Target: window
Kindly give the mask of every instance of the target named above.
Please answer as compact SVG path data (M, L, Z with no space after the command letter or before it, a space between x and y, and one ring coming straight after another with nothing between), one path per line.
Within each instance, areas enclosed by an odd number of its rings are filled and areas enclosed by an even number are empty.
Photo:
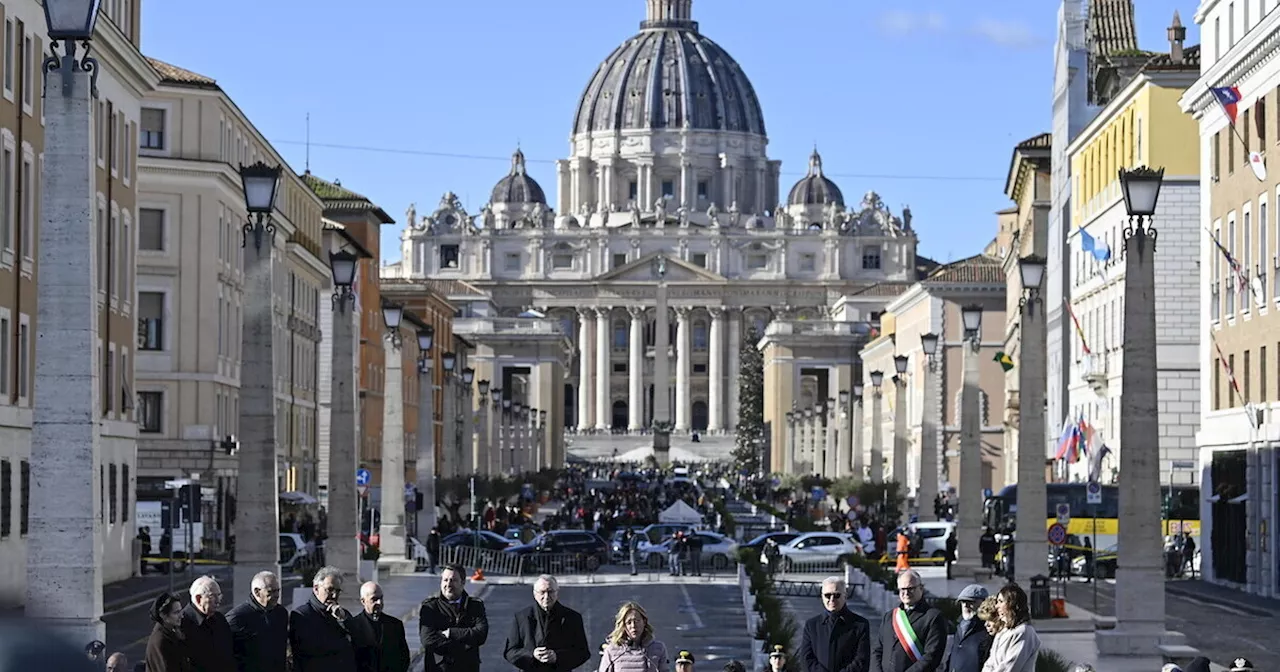
M159 209L145 208L140 208L138 212L139 221L138 226L138 235L139 239L138 248L143 251L164 251L164 211Z
M1251 110L1244 110L1242 114L1241 124L1238 126L1241 130L1242 158L1247 164L1248 160L1248 156L1251 150L1250 123L1250 114Z
M746 261L747 270L762 270L766 268L768 264L768 258L767 254L759 253L748 254Z
M5 250L13 251L14 184L13 180L14 160L14 151L7 147L3 151L3 155L0 161L0 206L0 242Z
M24 108L32 106L33 96L32 91L34 88L34 65L35 59L34 42L31 36L24 37L24 54L23 59L24 67L22 75L23 99Z
M863 249L862 258L862 270L879 270L882 268L881 253L880 247L876 246L872 246Z
M165 295L160 292L139 292L137 310L138 350L159 351L164 349L164 335L163 331L164 321Z
M1263 346L1259 348L1259 400L1264 402L1268 400L1268 383L1267 360L1267 348Z
M9 395L10 364L10 333L11 325L8 317L0 317L0 397Z
M1213 410L1217 410L1221 409L1221 360L1215 357L1213 372L1213 397L1212 402Z
M106 253L108 232L105 205L100 201L97 216L97 233L98 279L97 291L101 295L105 293L108 275L108 261Z
M638 196L638 185L636 181L633 180L628 183L628 199L633 202L637 200Z
M1212 178L1216 180L1220 177L1221 157L1221 132L1217 132L1212 139Z
M1266 129L1267 125L1266 116L1266 98L1264 97L1258 99L1254 109L1254 117L1256 134L1258 139L1259 151L1265 151L1266 147Z
M0 460L0 538L7 538L11 533L12 513L11 509L12 495L12 482L11 463L8 459Z
M616 269L626 265L627 263L627 253L614 253L612 256L612 268Z
M1243 255L1242 268L1244 274L1247 279L1253 274L1252 251L1252 244L1251 211L1246 208L1243 212L1243 228L1242 233L1243 239L1241 243ZM1251 290L1246 288L1241 303L1241 313L1249 313L1254 301Z
M130 466L127 464L121 464L121 492L122 506L120 520L121 523L128 523L130 516L130 493L134 490L131 486L130 473Z
M574 255L571 247L564 243L561 243L555 246L555 251L551 256L551 265L553 269L560 270L572 269L574 265Z
M15 42L15 27L12 19L5 22L3 66L4 70L3 75L3 84L4 92L11 98L14 86Z
M708 268L708 257L706 253L695 253L691 256L694 264L703 268Z
M441 245L439 248L439 269L457 269L459 266L459 245Z
M95 130L96 157L99 164L102 164L105 160L105 103L99 102L95 108L94 120Z
M504 259L504 269L509 272L516 272L520 271L522 266L521 261L521 254L517 252L513 252L511 253L507 253Z
M108 487L109 507L109 522L114 525L117 522L119 510L118 501L118 494L119 490L117 465L108 465L108 473L109 483Z
M125 119L124 128L124 142L122 143L123 161L123 180L127 183L131 182L132 174L132 162L134 142L134 126Z
M696 363L692 365L692 373L697 374L707 374L708 365L704 363Z
M667 199L674 198L675 194L674 186L674 182L670 180L665 180L661 183L662 193L662 197Z
M1236 42L1235 33L1235 7L1234 3L1228 4L1228 17L1227 21L1228 25L1228 46L1233 48Z
M696 189L697 189L697 197L700 199L707 199L709 194L709 187L708 182L704 180L705 181L698 181Z
M1268 203L1264 200L1259 202L1258 233L1258 254L1260 271L1258 275L1261 286L1261 295L1259 299L1266 300L1268 276L1266 272L1268 265L1268 227Z
M30 465L28 461L24 460L20 462L20 534L24 536L28 533L29 525L30 493Z
M22 253L26 259L32 259L34 254L34 231L35 195L33 185L34 166L32 160L24 159L22 173L20 179L20 185L22 190L21 217L21 243Z
M103 360L102 382L103 404L104 414L115 411L115 390L116 378L115 376L117 368L115 364L116 354L112 344Z
M616 350L623 350L627 349L629 342L629 334L626 322L622 321L618 321L613 324L613 343L612 347Z
M136 409L139 432L146 433L162 433L163 392L156 391L143 391L137 393Z
M164 110L152 108L141 108L141 129L139 135L139 145L140 149L157 150L165 150L166 119Z
M813 272L816 268L816 255L812 253L801 254L799 266L801 271L808 272Z
M698 322L694 324L692 334L692 344L694 350L707 350L709 341L708 334L708 325L704 322Z
M612 373L617 374L626 374L628 371L628 366L627 362L612 362Z
M28 397L29 374L29 355L30 351L29 342L29 327L24 316L20 316L18 336L18 376L17 387L18 397L24 399Z
M1235 407L1236 399L1234 386L1231 386L1228 391L1228 407ZM1228 369L1234 374L1235 370L1235 355L1231 353L1228 357Z

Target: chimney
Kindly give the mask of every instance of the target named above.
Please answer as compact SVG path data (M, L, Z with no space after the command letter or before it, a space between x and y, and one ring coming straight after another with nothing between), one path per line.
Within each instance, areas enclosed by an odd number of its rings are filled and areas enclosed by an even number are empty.
M1175 9L1173 17L1172 24L1167 30L1168 38L1170 42L1170 59L1173 64L1180 64L1184 62L1184 51L1183 46L1186 36L1186 29L1181 22L1179 14Z

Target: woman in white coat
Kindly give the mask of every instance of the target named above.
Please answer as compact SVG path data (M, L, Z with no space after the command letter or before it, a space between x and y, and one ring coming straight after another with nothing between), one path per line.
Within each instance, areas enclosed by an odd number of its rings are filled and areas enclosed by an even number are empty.
M998 615L1004 627L995 637L987 660L983 668L983 672L1035 672L1041 642L1030 622L1028 596L1017 584L1009 583L1000 590L997 596Z

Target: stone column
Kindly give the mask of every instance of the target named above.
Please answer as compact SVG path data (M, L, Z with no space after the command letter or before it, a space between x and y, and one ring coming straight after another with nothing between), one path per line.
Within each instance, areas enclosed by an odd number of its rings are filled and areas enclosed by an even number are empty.
M381 504L380 549L383 556L399 558L406 555L404 491L405 479L404 405L402 363L402 353L390 339L384 339L385 370L381 476L382 500Z
M593 428L594 405L592 365L596 349L592 336L594 311L588 308L580 308L577 312L579 323L579 330L577 347L579 360L577 408L577 429L584 431Z
M96 201L93 173L92 103L89 73L64 65L47 73L45 144L46 159L41 176L41 221L38 233L37 304L33 352L35 361L30 461L25 614L79 645L107 639L102 619L102 527L100 457L98 425L102 415L100 370L97 356L99 312L96 302ZM271 511L240 522L240 529L276 510L274 434L262 439L242 435L242 450L271 453L270 487L242 486L241 491L260 501L268 488L271 492L262 505ZM270 283L260 302L270 305ZM276 522L273 518L270 543L275 546ZM267 563L278 562L278 547ZM247 249L246 263L257 254Z
M474 398L472 386L466 385L459 379L458 386L460 409L462 417L462 439L458 448L459 462L459 474L466 473L474 473L474 467L476 460L476 449Z
M687 208L691 206L692 201L690 191L690 180L691 164L687 158L681 157L681 161L679 201L681 206Z
M449 478L459 474L459 466L456 459L458 449L457 445L456 390L454 383L454 372L446 371L443 376L443 381L441 386L442 402L442 444L440 452L441 456L441 475L445 478Z
M676 409L675 430L688 432L690 428L690 379L691 359L690 355L691 345L690 331L691 327L690 317L691 309L687 307L679 307L675 309L677 314L677 334L676 353L677 357L676 372Z
M1024 290L1033 299L1021 301L1021 333L1018 368L1020 405L1019 409L1017 486L1018 492L1017 530L1034 530L1035 534L1016 534L1014 559L1046 556L1047 537L1039 532L1045 523L1047 509L1045 429L1044 407L1047 385L1045 308L1038 296L1038 290ZM1028 585L1032 576L1043 573L1043 568L1033 563L1017 561L1015 565L1015 580L1022 585ZM1082 517L1088 512L1071 513Z
M490 403L488 399L481 397L478 402L479 421L478 425L477 456L476 470L483 475L490 476L495 473L492 458L492 430L491 425L492 415L489 411Z
M347 577L357 577L359 566L359 545L357 535L360 529L360 507L355 484L360 442L357 408L358 390L358 361L356 355L360 310L348 308L333 315L333 329L329 476L327 513L328 537L325 548L327 563L342 570ZM263 570L256 560L241 557L240 547L246 533L238 529L235 585L241 589L250 582L253 574ZM244 398L244 386L242 382L240 407L242 415L256 404ZM274 385L270 385L271 400L254 400L262 405L274 407ZM248 371L258 367L246 360L242 369L242 381ZM250 504L240 501L236 509L241 517ZM278 563L278 541L272 553ZM240 567L244 567L245 582L241 583ZM243 485L246 479L242 473L239 482ZM270 536L274 542L277 535L273 532Z
M849 475L852 469L853 437L853 428L856 424L855 417L858 402L852 399L849 406L841 409L841 425L835 472L838 479Z
M900 513L900 520L906 522L909 518L907 498L910 486L907 475L907 458L909 450L909 442L907 434L907 382L905 376L895 376L894 440L893 444L892 465L893 480L898 484L902 501Z
M630 326L628 343L629 351L628 379L629 385L629 394L628 407L629 417L628 430L637 431L644 429L644 325L645 309L641 306L632 306L627 308L630 318Z
M855 406L852 421L852 453L851 468L853 477L860 483L866 479L865 469L864 438L864 431L863 424L865 412L865 405L862 397L856 397L854 401Z
M725 310L721 307L713 307L709 309L711 315L708 374L709 388L708 410L709 414L708 433L719 433L724 430L723 388L725 383L723 374L724 350Z
M982 495L982 474L980 388L980 375L979 354L975 342L967 338L964 343L961 412L960 469L958 488L959 504L957 533L957 561L955 575L964 578L980 567L979 538L981 534L982 510L984 503ZM979 333L971 339L981 339Z
M669 321L667 295L667 287L665 281L659 281L656 291L657 297L656 308L655 331L653 423L670 423L669 386Z
M843 414L837 412L834 404L829 404L826 416L825 442L824 457L822 474L827 478L835 478L837 473L838 455L838 424Z
M728 404L725 410L725 429L731 431L737 426L739 404L740 352L743 335L742 326L742 314L741 309L732 308L728 310L728 347L727 358L728 362L727 391Z
M879 484L884 481L883 466L883 419L882 402L883 394L880 386L874 386L871 419L871 432L870 479L872 483Z
M1131 219L1125 230L1124 359L1122 366L1124 392L1120 401L1120 472L1123 486L1119 495L1119 527L1124 533L1118 539L1118 567L1116 577L1116 629L1096 634L1100 655L1152 655L1158 643L1181 643L1166 634L1160 459L1160 432L1157 395L1155 264L1156 238L1149 224ZM1026 409L1029 402L1024 400L1021 408Z
M611 359L610 326L611 308L607 307L597 308L596 337L597 349L596 364L596 429L605 430L610 428L612 419L611 398Z
M435 502L436 464L435 431L433 363L429 353L419 364L418 387L418 430L416 440L417 457L416 462L416 480L418 492L423 494L423 509L416 514L416 539L424 542L430 530L435 528L437 522Z
M941 362L941 354L936 354L930 357L925 367L925 380L921 420L920 483L917 500L921 520L926 520L928 515L932 514L933 503L938 493L938 474L939 455L938 451L939 393L939 379L938 368Z

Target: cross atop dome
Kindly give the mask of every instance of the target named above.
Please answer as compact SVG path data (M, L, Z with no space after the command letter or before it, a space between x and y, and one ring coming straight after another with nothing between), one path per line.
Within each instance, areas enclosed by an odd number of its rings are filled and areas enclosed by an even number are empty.
M641 24L641 29L656 28L685 28L696 30L698 25L692 20L692 0L646 0L647 10L646 20Z
M822 159L815 145L815 147L809 159L809 170L808 175L811 176L822 177Z
M517 148L512 156L512 160L511 175L524 175L526 172L526 164L525 157L521 149Z

